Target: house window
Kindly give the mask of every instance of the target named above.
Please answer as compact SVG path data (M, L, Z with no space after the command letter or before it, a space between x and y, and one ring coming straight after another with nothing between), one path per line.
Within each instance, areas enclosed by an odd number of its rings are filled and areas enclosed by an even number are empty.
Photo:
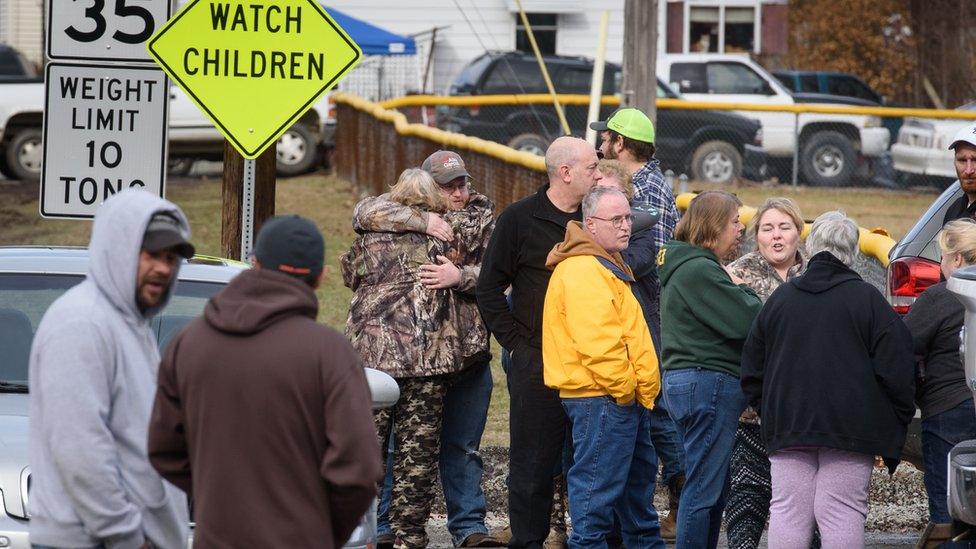
M688 9L688 21L686 31L687 41L686 52L715 53L747 53L757 51L756 35L757 29L757 8L749 6L714 6L690 5Z
M557 14L537 13L528 13L527 17L541 54L556 54ZM516 25L516 41L515 50L532 53L532 47L520 15L514 14Z
M720 18L720 9L716 7L692 7L690 11L689 26L689 48L691 52L705 53L710 52L719 52Z

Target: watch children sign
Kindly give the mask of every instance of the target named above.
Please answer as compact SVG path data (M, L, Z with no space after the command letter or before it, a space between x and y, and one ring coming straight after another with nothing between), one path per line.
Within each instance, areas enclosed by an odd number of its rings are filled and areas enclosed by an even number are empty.
M320 95L334 86L361 59L361 50L315 0L192 0L170 20L147 44L151 56L188 95L245 158L256 158L307 111Z

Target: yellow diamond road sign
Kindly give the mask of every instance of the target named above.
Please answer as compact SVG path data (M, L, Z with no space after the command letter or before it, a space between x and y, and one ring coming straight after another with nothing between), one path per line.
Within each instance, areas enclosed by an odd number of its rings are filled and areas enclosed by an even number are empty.
M179 84L245 158L256 158L307 111L314 102L358 62L362 54L358 46L315 0L192 0L170 20L147 44L149 53L171 78Z

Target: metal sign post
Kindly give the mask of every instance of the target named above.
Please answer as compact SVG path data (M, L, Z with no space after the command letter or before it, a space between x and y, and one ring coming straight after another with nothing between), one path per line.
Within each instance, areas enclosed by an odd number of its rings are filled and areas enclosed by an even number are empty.
M241 229L241 248L240 252L242 262L247 259L253 247L253 238L255 215L255 201L254 203L255 189L256 159L244 159L243 174L242 182L243 186L242 192Z

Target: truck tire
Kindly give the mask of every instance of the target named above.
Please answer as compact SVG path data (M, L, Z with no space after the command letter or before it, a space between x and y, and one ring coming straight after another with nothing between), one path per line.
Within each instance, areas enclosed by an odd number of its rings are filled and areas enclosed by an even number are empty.
M38 128L27 128L18 131L9 141L4 153L4 159L11 178L24 181L39 181L41 174L41 167L43 156L42 131Z
M0 154L0 173L4 178L12 180L15 179L13 172L10 169L7 163L5 154Z
M838 132L832 131L822 131L814 134L806 139L801 151L800 166L801 173L805 182L814 186L842 186L848 184L855 169L856 153L854 146L848 137Z
M167 161L167 177L182 177L188 175L191 171L195 163L195 159L188 157L176 156L178 157L170 156Z
M306 173L318 164L318 143L311 129L304 124L296 123L282 134L277 141L276 150L276 171L278 175L287 176L294 176Z
M523 133L514 137L508 142L507 146L519 151L532 153L540 156L544 156L549 144L546 140L537 134L531 133Z
M712 140L700 144L694 151L691 162L690 170L694 179L714 184L721 184L725 185L734 183L740 176L742 172L742 156L734 145L724 141Z

